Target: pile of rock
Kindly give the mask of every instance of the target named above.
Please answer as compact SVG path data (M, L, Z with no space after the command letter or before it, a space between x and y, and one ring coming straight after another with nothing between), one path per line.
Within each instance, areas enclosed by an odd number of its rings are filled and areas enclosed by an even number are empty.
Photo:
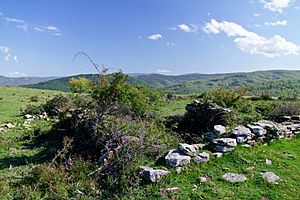
M236 147L237 143L243 143L247 144L252 145L259 143L268 141L274 139L292 138L299 134L300 134L300 121L277 123L272 121L266 120L260 120L260 121L253 123L245 125L240 125L234 128L230 131L226 131L226 127L219 125L215 125L213 130L205 134L204 137L210 144L212 148L215 152L227 152L232 151Z
M36 115L26 114L24 115L24 119L29 122L34 121L32 120L43 119L47 119L48 117L47 113L46 112L42 112L44 113Z
M201 103L198 101L193 101L195 102L186 106L186 112L184 121L188 129L193 132L196 132L202 129L205 129L206 127L211 128L215 125L226 125L227 117L230 112L231 114L231 110L222 107L211 101L207 101L206 103Z

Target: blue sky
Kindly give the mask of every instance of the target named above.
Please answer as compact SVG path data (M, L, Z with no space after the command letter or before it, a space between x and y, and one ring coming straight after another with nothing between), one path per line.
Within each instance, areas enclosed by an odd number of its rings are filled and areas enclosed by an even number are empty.
M85 58L79 57L72 63L73 55L79 51L84 51L92 57L96 63L102 64L114 70L120 69L128 73L150 73L179 74L196 72L201 73L215 73L277 69L300 69L300 61L299 57L300 49L300 0L171 0L36 0L0 0L0 74L8 76L61 76L96 72Z

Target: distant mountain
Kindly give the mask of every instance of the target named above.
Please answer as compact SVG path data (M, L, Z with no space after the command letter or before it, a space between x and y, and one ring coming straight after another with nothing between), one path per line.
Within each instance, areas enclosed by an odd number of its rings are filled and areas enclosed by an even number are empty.
M16 86L32 84L36 84L42 82L48 81L50 80L57 79L57 77L10 77L0 76L0 86Z
M252 95L253 94L258 94L262 91L270 91L276 94L288 91L289 92L293 92L300 91L300 71L280 70L272 70L268 71L261 71L242 73L206 74L187 74L174 76L157 74L129 74L130 78L129 83L140 83L159 88L167 92L179 94L184 94L201 93L206 91L215 87L235 88L241 85L247 85ZM27 87L41 89L49 89L54 90L69 91L68 83L71 77L72 78L84 77L91 80L95 79L99 75L91 74L87 74L85 75L81 75L66 77L35 84L24 86Z

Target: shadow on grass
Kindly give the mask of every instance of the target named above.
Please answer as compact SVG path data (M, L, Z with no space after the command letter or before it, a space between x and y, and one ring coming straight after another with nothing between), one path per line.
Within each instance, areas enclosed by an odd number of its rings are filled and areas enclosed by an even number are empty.
M64 134L63 130L61 130L57 128L54 128L59 126L59 124L55 124L51 130L47 132L42 132L38 134L40 135L35 136L31 142L27 144L24 144L23 147L27 150L33 150L39 148L43 149L38 153L34 155L30 156L26 155L19 156L7 157L0 159L0 170L6 169L7 168L26 165L31 164L39 164L51 161L55 156L58 150L62 149L63 145ZM25 136L23 137L27 137L29 136Z

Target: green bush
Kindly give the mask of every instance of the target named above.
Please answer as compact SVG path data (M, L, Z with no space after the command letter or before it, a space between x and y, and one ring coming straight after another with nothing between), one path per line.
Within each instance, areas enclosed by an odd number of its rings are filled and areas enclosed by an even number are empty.
M30 101L33 102L38 102L39 101L39 97L37 96L32 96L31 98L30 96Z
M44 111L44 110L43 106L39 105L27 105L27 107L23 110L21 110L22 114L25 115L25 114L36 115L42 114Z
M287 101L285 102L280 102L275 108L272 113L273 116L275 117L282 116L286 116L299 115L300 113L300 103L298 102L291 101Z

